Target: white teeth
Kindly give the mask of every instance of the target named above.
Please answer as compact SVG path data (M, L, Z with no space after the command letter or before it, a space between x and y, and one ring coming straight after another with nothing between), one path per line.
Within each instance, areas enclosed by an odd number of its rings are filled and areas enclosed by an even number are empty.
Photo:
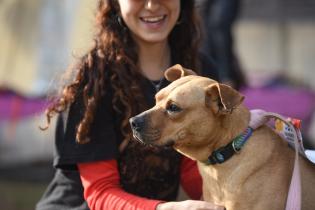
M156 17L143 17L142 19L146 22L152 23L160 21L165 17L163 16L160 16Z

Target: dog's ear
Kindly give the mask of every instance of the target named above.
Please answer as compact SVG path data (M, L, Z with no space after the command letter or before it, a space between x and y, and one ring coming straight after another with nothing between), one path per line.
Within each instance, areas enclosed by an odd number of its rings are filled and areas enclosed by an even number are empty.
M206 106L210 107L213 111L215 113L222 114L231 113L235 107L236 108L239 104L241 104L244 99L244 96L242 95L237 91L228 85L216 83L207 87L205 91L206 91Z
M189 69L187 69L183 67L179 64L177 64L167 69L164 74L165 78L169 81L174 81L182 77L190 75L195 75L197 74L193 71Z

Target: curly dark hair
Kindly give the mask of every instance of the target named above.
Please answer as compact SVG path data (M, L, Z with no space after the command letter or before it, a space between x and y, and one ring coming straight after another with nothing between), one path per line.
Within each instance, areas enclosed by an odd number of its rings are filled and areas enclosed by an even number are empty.
M117 0L99 0L96 15L96 27L98 31L95 35L93 48L89 50L87 54L78 59L77 65L69 70L75 71L75 79L63 87L61 93L51 104L46 111L47 124L49 126L51 119L56 113L60 113L64 111L79 97L83 98L84 104L84 115L77 128L76 135L76 141L79 143L85 143L90 141L90 129L93 121L97 106L102 97L105 93L109 83L113 89L114 95L112 102L114 110L124 115L120 128L125 141L131 139L131 130L128 121L130 117L147 108L139 83L142 76L138 66L138 61L137 46L131 37L128 29L119 21L120 9ZM200 38L199 20L195 12L194 0L181 0L181 10L179 22L172 31L169 37L169 41L173 63L179 63L184 66L191 69L198 70L197 48Z

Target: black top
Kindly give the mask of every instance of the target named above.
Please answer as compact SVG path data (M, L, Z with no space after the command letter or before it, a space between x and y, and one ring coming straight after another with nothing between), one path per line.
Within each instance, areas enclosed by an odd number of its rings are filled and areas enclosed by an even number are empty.
M168 201L176 199L179 183L179 168L181 159L181 155L171 148L158 148L147 146L140 144L136 141L131 140L128 145L122 153L118 153L118 146L122 140L122 135L120 131L120 117L114 110L111 103L113 94L113 91L107 91L96 111L95 120L92 126L90 142L85 144L78 144L75 139L76 127L80 121L84 112L82 103L78 100L70 106L69 113L65 113L59 116L57 121L55 145L54 165L59 171L52 182L47 190L42 199L37 205L37 209L53 209L57 207L60 209L79 208L84 209L88 208L83 200L82 193L83 192L78 173L76 164L79 163L112 159L117 159L119 167L121 186L126 191L143 197ZM144 79L141 85L146 100L150 107L154 106L156 90L151 81ZM201 74L213 79L217 79L217 74L211 60L201 56ZM76 185L76 190L61 195L62 190L56 191L58 180L72 180ZM68 207L56 206L59 198L78 195L72 199L73 203L64 204ZM170 83L164 79L161 84L161 89Z

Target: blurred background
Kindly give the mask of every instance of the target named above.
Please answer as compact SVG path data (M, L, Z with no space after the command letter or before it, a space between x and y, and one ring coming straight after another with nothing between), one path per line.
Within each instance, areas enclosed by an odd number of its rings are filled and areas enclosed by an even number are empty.
M11 210L31 210L44 191L53 174L52 161L53 151L54 121L48 130L42 132L38 127L45 125L44 110L47 105L47 97L57 89L61 75L76 56L82 55L91 45L91 37L94 32L93 27L95 0L0 0L0 195L0 209ZM246 85L240 86L240 91L246 96L245 103L249 108L260 108L296 118L302 119L303 133L306 148L315 148L315 120L314 116L315 100L314 68L315 64L315 0L244 0L238 2L237 15L233 16L233 23L227 25L233 42L229 46L233 52L233 58L246 81ZM206 28L210 26L208 20L209 9L204 12L208 0L198 0L198 10L202 13ZM223 16L227 17L233 13L227 10ZM203 51L210 54L209 49L205 47ZM210 36L206 29L205 35ZM213 47L212 51L217 52Z

